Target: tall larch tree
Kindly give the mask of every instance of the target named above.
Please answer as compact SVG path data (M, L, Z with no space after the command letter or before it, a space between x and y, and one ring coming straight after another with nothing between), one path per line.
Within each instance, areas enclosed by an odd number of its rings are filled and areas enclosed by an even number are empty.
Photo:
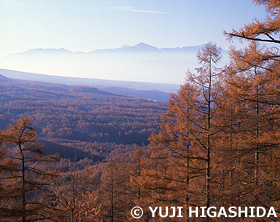
M192 83L199 87L201 91L200 93L201 97L200 106L197 110L203 118L201 119L207 119L200 125L198 125L201 129L204 135L203 134L202 140L198 140L202 148L206 150L206 172L205 176L206 194L206 206L210 208L211 188L211 163L214 161L211 161L211 152L213 152L213 139L212 137L216 134L215 129L213 129L213 124L215 109L217 109L217 105L215 103L219 95L220 88L218 82L218 77L220 73L220 69L217 69L216 64L220 61L221 57L221 51L215 44L209 43L200 51L199 51L197 56L199 64L201 64L201 67L197 68L195 74L191 74L190 76Z
M20 218L22 222L48 219L46 212L48 211L48 206L41 202L41 197L45 195L50 186L49 186L52 181L57 175L57 173L53 171L42 170L34 165L37 163L43 163L45 164L57 160L57 155L45 155L43 149L44 146L39 144L37 135L31 119L29 116L23 116L14 125L9 125L5 131L1 132L1 140L5 150L1 165L5 162L12 166L1 172L1 182L4 189L0 191L0 195L2 198L0 210L1 212L0 217L4 219L8 218L16 220ZM10 195L5 195L6 192ZM4 191L4 197L2 196Z
M130 190L129 179L129 170L127 169L126 162L119 163L114 159L110 159L105 165L101 176L101 180L102 184L99 199L101 205L100 212L100 218L104 219L104 220L113 222L114 221L127 221L131 216L129 213L132 206L130 205L128 195Z
M279 95L280 83L279 72L280 56L278 47L280 42L279 40L280 22L280 2L275 0L252 0L255 4L264 6L267 12L267 16L264 20L256 19L238 30L234 30L225 33L230 40L236 39L249 41L249 46L242 50L237 50L233 48L230 50L231 62L231 69L234 74L234 78L226 81L231 84L239 101L242 101L239 112L244 114L239 118L240 126L238 142L240 142L239 158L241 167L243 172L249 174L245 176L241 172L239 178L245 186L239 187L241 192L250 196L251 203L258 204L268 207L277 204L279 193L271 190L277 191L279 186L278 180L279 176L278 174L279 138Z
M208 43L197 54L198 61L201 66L193 72L188 72L187 82L181 87L177 94L173 94L169 102L168 110L163 116L161 129L158 135L152 135L150 139L151 157L156 159L156 166L152 169L154 177L160 173L160 178L154 185L154 189L158 187L162 187L164 192L156 195L165 194L174 192L180 193L180 195L170 195L174 198L167 198L174 203L177 201L189 205L205 205L209 207L211 203L211 198L214 194L214 188L213 184L215 176L215 165L212 158L215 154L214 139L219 130L214 123L216 111L218 107L217 100L221 91L221 87L218 81L220 70L217 65L221 58L221 51L214 43ZM185 191L183 195L179 192Z

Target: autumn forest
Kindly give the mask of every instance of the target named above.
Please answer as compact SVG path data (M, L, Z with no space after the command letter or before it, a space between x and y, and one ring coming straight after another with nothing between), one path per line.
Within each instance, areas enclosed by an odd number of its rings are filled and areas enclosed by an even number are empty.
M187 212L188 207L206 206L204 207L260 206L264 209L274 208L278 216L280 211L280 64L279 56L280 2L273 0L252 0L256 4L264 6L267 11L267 18L263 20L255 20L241 28L224 33L226 38L233 43L238 40L243 42L243 48L239 49L232 46L229 51L230 62L224 66L218 66L221 59L221 50L216 43L210 42L197 52L198 65L196 69L187 71L186 80L177 92L171 94L168 103L112 94L92 87L68 85L11 79L0 74L0 221L55 221L60 222L89 221L268 221L278 221L277 217L262 218L248 217L244 214L239 217L228 218L224 215L220 217L189 218ZM149 207L167 207L182 206L185 217L176 218L152 214ZM138 220L131 216L131 209L136 206L142 207L144 213Z

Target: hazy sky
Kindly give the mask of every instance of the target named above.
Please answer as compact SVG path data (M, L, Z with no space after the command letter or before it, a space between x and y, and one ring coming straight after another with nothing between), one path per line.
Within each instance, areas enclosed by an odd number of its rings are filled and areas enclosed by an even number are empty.
M0 0L0 57L10 53L25 51L32 48L66 48L73 51L90 51L100 48L113 48L120 47L125 44L132 45L142 42L159 47L171 47L197 45L212 41L225 48L229 45L222 32L233 28L237 28L257 17L264 17L264 7L256 6L249 0Z
M22 52L36 48L64 48L73 51L81 51L88 52L96 49L117 48L125 44L134 45L143 42L160 48L171 47L178 47L200 45L212 41L226 50L230 44L225 38L223 30L231 31L233 27L237 29L255 18L262 18L266 15L264 8L253 4L251 0L0 0L0 59L10 53Z

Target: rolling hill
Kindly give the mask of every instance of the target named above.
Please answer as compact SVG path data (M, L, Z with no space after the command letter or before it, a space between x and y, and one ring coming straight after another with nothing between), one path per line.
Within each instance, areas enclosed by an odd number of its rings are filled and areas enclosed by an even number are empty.
M147 145L150 134L158 131L160 119L162 112L166 110L166 102L155 102L150 100L134 98L110 93L93 87L87 86L70 85L22 80L12 80L1 75L0 80L0 128L4 129L7 125L12 123L18 119L21 115L27 115L31 116L36 127L38 135L45 144L45 152L48 153L60 152L62 158L73 160L76 149L77 160L83 161L86 158L94 162L106 160L112 156L121 158L127 155L137 148L137 145Z
M33 81L64 84L71 85L91 86L102 90L108 92L128 96L139 98L143 98L153 100L164 101L168 101L170 92L175 92L179 89L179 85L173 84L152 83L121 81L95 79L69 77L66 77L47 75L32 73L17 71L12 70L0 69L0 74L2 74L2 78L7 77L11 79L15 79Z

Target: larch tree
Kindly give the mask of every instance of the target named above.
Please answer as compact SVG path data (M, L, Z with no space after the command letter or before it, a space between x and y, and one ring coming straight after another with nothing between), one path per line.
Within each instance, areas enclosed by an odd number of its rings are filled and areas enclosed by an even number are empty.
M104 168L101 176L101 180L102 184L99 199L101 205L100 212L100 217L105 220L113 222L116 221L128 221L127 216L132 217L129 215L130 209L129 200L127 196L130 187L127 187L129 179L128 169L124 166L127 163L119 163L114 159L110 159L106 164Z
M195 109L196 114L195 115L197 119L193 121L194 125L194 130L190 132L194 138L196 144L202 151L203 156L205 156L201 158L206 162L205 171L205 195L206 199L205 201L206 207L210 207L211 196L214 194L211 191L211 182L214 181L211 173L211 169L213 169L214 165L212 166L213 161L211 159L215 150L213 141L215 136L219 130L216 128L214 123L216 110L219 108L217 102L221 89L218 79L220 75L221 70L217 68L217 64L221 58L221 49L216 46L216 44L208 43L197 55L198 61L201 66L198 68L196 68L196 73L189 73L189 77L190 81L197 89L199 91Z
M179 190L186 192L182 195L170 195L174 198L167 198L174 203L177 201L189 205L195 205L204 204L209 207L214 193L212 184L215 171L213 170L215 166L212 159L215 155L214 138L219 130L214 123L216 111L218 107L217 100L221 91L221 87L218 81L220 70L217 65L221 57L221 51L214 43L208 43L197 54L198 61L201 66L194 72L188 72L188 78L186 83L182 85L177 94L173 94L169 102L168 110L163 116L161 129L159 134L150 136L151 157L156 159L156 165L152 170L155 177L160 173L160 179L155 181L154 188L156 191L157 186L163 188L163 193L157 192L159 196L163 194L175 192Z
M89 177L85 178L77 171L75 160L74 164L69 161L69 172L62 178L57 179L53 184L53 188L49 195L50 199L48 200L53 206L57 207L52 211L50 216L52 220L57 221L73 222L76 221L98 221L99 205L97 204L98 194L97 190L88 181Z
M2 163L8 163L8 165L13 167L6 167L1 173L1 183L4 188L0 192L1 200L2 198L0 209L2 219L8 218L16 220L21 218L21 222L48 219L45 213L48 209L47 205L40 201L42 196L44 196L50 187L49 185L57 175L57 173L53 171L42 170L38 167L35 166L35 163L48 163L57 160L57 155L45 155L43 149L44 146L39 144L37 135L31 119L29 116L23 116L14 125L9 125L5 131L2 131L0 136L5 152L0 165L5 165Z
M271 192L279 186L277 178L279 177L278 173L279 139L279 125L278 121L279 117L279 92L280 87L279 70L280 65L278 44L280 43L279 37L280 25L280 2L273 0L252 0L258 5L263 5L266 9L267 13L267 17L262 20L256 19L238 30L234 30L225 33L230 40L236 38L242 40L248 40L250 44L242 50L237 50L233 48L230 50L231 64L231 70L234 75L233 79L229 79L226 81L234 87L232 89L238 98L240 107L238 111L240 115L238 117L240 125L238 136L239 146L240 173L239 178L242 182L243 186L239 187L240 192L251 196L250 200L268 207L277 204L278 192ZM260 43L270 43L270 44L259 46Z
M194 203L194 199L198 199L199 193L196 188L191 182L202 176L204 171L197 163L197 159L199 159L197 151L192 148L193 144L192 131L193 120L196 118L195 113L193 108L197 101L198 95L196 89L190 84L187 83L182 85L178 93L172 95L168 105L168 110L163 114L162 119L160 134L150 136L150 168L152 169L146 172L149 183L145 185L154 193L153 197L156 201L169 202L184 204L187 207L190 203Z
M232 30L232 32L225 32L229 39L236 38L253 41L257 41L261 42L272 43L280 44L280 40L278 37L277 39L280 28L280 2L277 0L253 0L254 4L261 5L265 6L267 13L267 17L263 20L256 19L238 30Z
M278 131L279 124L277 120L279 116L279 107L272 102L278 87L275 88L275 82L272 81L275 77L271 68L272 61L262 59L264 57L269 57L272 53L266 48L260 49L256 43L252 43L244 50L230 50L231 65L225 79L227 94L230 98L234 98L233 102L234 110L234 118L232 123L225 128L228 134L231 133L231 137L235 137L230 150L231 154L231 160L227 163L234 163L235 172L237 173L235 188L236 198L244 200L243 204L249 204L268 203L268 199L271 199L271 193L269 194L267 190L271 190L275 185L275 179L271 179L278 177L276 159L279 146ZM275 168L274 173L270 170L273 164ZM224 151L228 153L228 149L224 147ZM263 197L266 192L266 198ZM226 112L221 114L222 117ZM262 55L261 59L259 55Z
M143 192L141 188L143 187L141 183L141 177L143 173L144 169L144 162L146 154L145 153L142 149L138 148L131 156L129 161L130 167L130 181L133 187L133 194L134 198L132 199L139 201L143 198Z

